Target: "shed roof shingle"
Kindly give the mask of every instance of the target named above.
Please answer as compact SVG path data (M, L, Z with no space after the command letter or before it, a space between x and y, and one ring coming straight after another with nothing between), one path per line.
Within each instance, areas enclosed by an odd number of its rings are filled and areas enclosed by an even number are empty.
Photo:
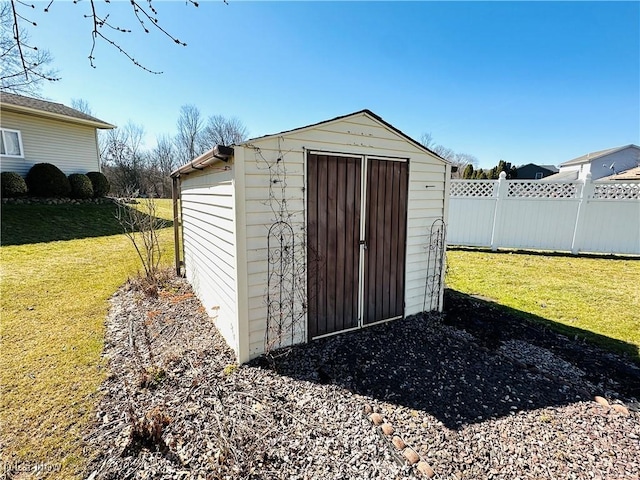
M98 128L115 128L115 126L73 108L61 104L15 94L6 92L0 93L0 105L4 108L10 110L12 106L17 107L16 110L36 110L45 114L53 114L49 116L66 117L72 121L77 121L81 123L88 123L93 124Z

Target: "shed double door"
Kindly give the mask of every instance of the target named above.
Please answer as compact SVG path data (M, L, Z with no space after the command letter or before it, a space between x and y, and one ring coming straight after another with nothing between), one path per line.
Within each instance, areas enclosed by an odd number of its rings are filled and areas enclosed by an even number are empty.
M407 160L385 159L331 154L309 153L307 159L307 283L309 339L400 317L404 315L404 298L408 177L408 164Z

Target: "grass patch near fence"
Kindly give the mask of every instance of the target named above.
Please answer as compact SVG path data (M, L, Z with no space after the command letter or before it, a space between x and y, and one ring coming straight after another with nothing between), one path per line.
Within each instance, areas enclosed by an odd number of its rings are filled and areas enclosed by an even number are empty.
M44 209L37 205L2 205L2 239L0 272L1 299L0 408L2 463L23 465L43 464L54 470L61 469L52 476L58 478L72 478L81 475L87 460L87 452L82 450L82 437L99 398L98 388L107 372L101 358L104 343L104 324L109 305L107 300L128 278L136 274L141 268L132 245L123 234L97 236L100 232L111 233L112 225L102 231L101 220L110 222L116 205L57 205ZM163 264L170 265L173 260L172 228L166 228L159 232L163 250ZM158 200L158 216L171 220L171 200ZM37 229L45 229L51 237L66 237L71 240L28 243L31 238L43 238ZM41 214L45 210L52 215Z
M563 333L573 333L578 329L583 330L581 336L602 347L621 353L629 354L637 360L640 346L640 260L630 259L581 257L515 252L492 252L473 250L448 250L447 255L448 267L446 280L448 287L461 292L490 298L500 304L547 320L546 325ZM619 341L625 342L628 347L622 348Z

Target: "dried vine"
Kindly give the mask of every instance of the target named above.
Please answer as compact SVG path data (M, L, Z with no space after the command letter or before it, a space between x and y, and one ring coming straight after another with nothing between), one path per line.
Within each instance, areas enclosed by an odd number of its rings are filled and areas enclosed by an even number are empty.
M427 257L425 287L425 291L423 303L423 311L428 311L439 310L441 298L440 293L444 274L446 249L445 250L446 227L443 218L438 218L432 224L426 238L428 243L426 245Z
M267 158L260 148L254 145L247 145L254 150L257 169L268 172L269 184L268 197L264 202L272 211L271 224L268 228L267 237L268 259L267 287L265 293L265 302L267 306L267 323L264 342L265 352L268 353L275 349L292 345L303 335L307 308L306 289L307 264L303 254L306 248L306 231L304 219L304 211L294 211L290 209L287 194L287 178L288 174L286 156L291 151L283 151L282 146L283 138L278 138L278 149L273 158Z

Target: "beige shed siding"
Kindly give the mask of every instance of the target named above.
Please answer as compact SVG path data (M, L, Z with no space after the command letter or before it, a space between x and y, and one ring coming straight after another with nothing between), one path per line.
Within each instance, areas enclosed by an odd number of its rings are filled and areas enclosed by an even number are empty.
M1 115L1 128L13 129L21 132L25 158L1 157L1 171L14 171L24 176L34 164L46 162L54 164L66 174L77 173L86 173L90 171L99 171L100 167L97 149L96 131L94 127L80 125L12 112L3 111Z
M298 142L290 142L288 137L280 140L280 150L277 138L265 139L252 143L261 150L259 152L251 147L235 147L236 152L243 149L245 175L244 202L246 214L246 264L247 268L249 355L252 359L264 352L267 315L267 306L266 301L268 266L267 259L267 239L269 227L278 219L273 209L278 209L277 200L281 199L282 189L278 184L272 184L269 170L263 158L273 162L279 157L283 158L283 164L287 174L286 179L285 197L288 211L292 215L291 222L295 234L303 234L305 228L304 205L304 160L303 145ZM296 255L300 262L304 262L304 246L299 240L296 244ZM301 331L296 339L297 343L306 341L305 332ZM270 185L273 189L273 199L269 194Z
M406 266L405 299L405 315L410 315L422 312L424 303L426 280L428 237L431 227L434 221L444 216L446 194L445 196L446 164L433 159L425 154L416 157L410 164L410 174L408 208L407 262Z
M271 207L277 208L277 203L270 200L268 194L271 180L265 159L271 163L280 157L287 172L285 194L294 232L302 238L306 227L304 186L305 182L305 151L317 151L385 157L408 158L410 168L405 309L407 316L421 311L424 299L426 276L427 235L433 221L444 216L446 165L440 160L431 156L399 135L363 114L334 122L284 134L280 136L253 140L250 145L235 148L244 158L245 179L246 237L249 339L249 354L251 358L263 353L265 336L267 311L265 297L267 286L267 234L269 226L277 219ZM300 240L296 245L296 254L304 262L305 246ZM306 330L298 333L297 341L306 341ZM281 196L280 186L276 186L273 191L276 198Z
M187 277L208 313L216 319L216 325L229 344L238 353L239 340L237 322L237 301L236 248L234 210L234 181L233 170L216 171L216 167L182 177L181 182L181 197L185 264Z

